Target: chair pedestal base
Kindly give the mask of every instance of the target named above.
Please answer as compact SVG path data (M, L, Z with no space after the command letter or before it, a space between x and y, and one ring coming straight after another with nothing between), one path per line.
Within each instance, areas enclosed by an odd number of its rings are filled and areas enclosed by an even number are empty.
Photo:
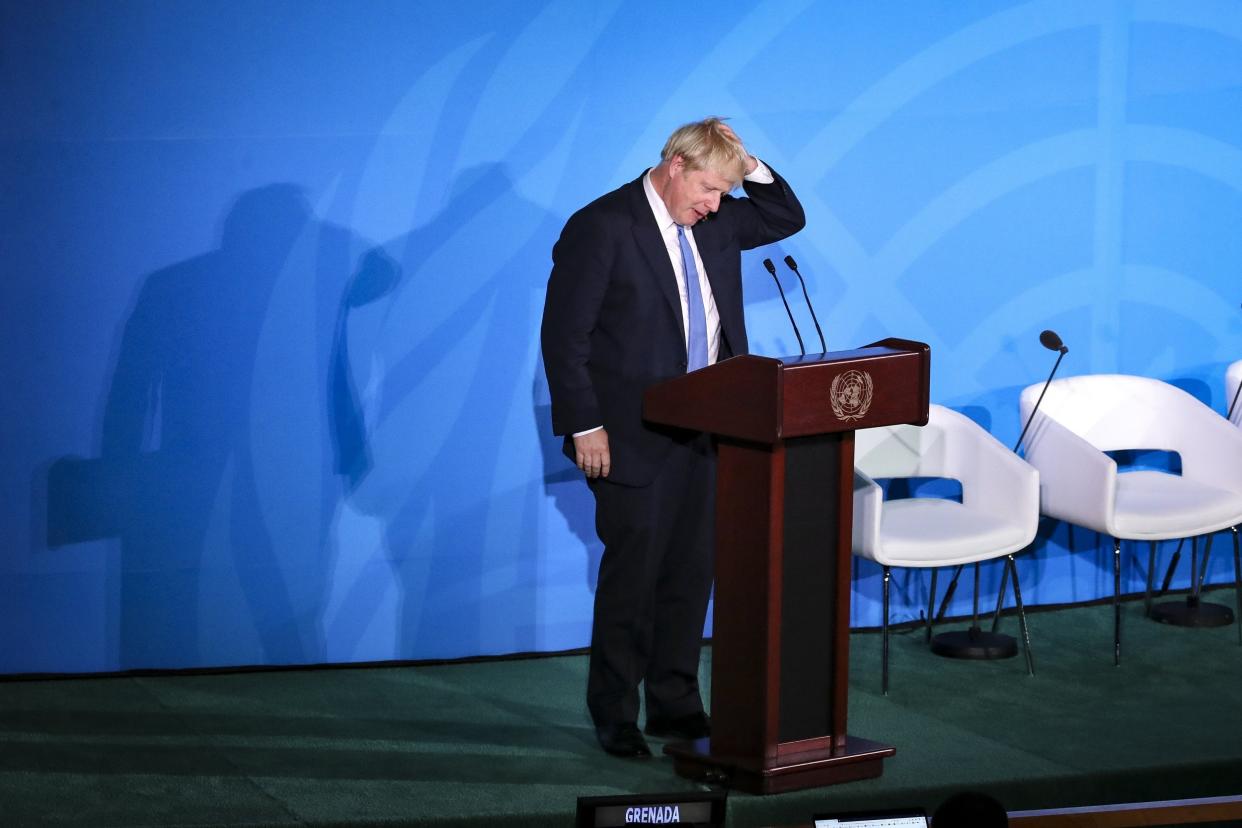
M1233 611L1224 605L1201 601L1192 597L1182 601L1163 602L1152 607L1150 617L1159 622L1178 626L1193 627L1216 627L1229 625L1235 620Z
M938 634L932 637L931 649L934 654L950 658L969 659L1001 659L1016 656L1018 651L1017 641L1014 637L1000 633L987 632L977 627L972 627L966 630L951 631Z

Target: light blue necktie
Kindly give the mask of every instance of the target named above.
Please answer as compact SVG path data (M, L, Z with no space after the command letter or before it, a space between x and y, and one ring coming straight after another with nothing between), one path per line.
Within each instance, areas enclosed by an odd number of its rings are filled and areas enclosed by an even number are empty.
M677 234L684 265L689 323L688 325L687 350L688 371L693 371L708 366L708 352L705 309L699 283L699 278L692 250L682 225L677 225Z

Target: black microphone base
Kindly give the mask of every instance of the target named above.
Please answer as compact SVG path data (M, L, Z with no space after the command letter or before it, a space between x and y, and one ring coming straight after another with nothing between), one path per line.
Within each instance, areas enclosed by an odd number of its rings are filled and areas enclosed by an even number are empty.
M1160 603L1152 607L1150 617L1159 622L1177 626L1192 627L1215 627L1226 626L1235 622L1234 613L1228 606L1199 600L1189 596L1186 600Z
M932 637L931 649L934 654L945 657L963 659L985 660L1009 658L1017 655L1018 651L1017 641L1014 637L1000 633L986 632L976 626L966 630L951 631L938 634Z

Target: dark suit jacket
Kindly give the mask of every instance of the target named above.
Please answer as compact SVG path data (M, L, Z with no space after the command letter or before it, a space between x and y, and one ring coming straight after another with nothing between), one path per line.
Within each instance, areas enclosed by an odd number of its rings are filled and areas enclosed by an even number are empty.
M572 434L603 425L609 437L612 468L608 480L625 485L645 485L653 478L672 441L686 437L683 433L642 422L642 393L653 384L685 373L687 365L685 336L676 277L640 177L579 210L568 220L554 249L542 327L542 349L551 397L554 434L566 436L565 453L573 460ZM743 183L747 199L725 195L716 214L694 225L694 237L709 280L720 319L722 337L718 360L747 352L742 293L740 251L781 240L805 226L803 209L785 181L777 174L772 184Z

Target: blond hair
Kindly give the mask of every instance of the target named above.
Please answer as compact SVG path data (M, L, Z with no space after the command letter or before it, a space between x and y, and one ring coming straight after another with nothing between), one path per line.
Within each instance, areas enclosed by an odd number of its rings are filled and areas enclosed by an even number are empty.
M704 120L683 125L670 135L661 153L662 162L671 162L675 156L682 156L688 170L710 170L736 183L743 181L747 166L747 154L741 143L721 129L724 119L719 117L711 117Z

